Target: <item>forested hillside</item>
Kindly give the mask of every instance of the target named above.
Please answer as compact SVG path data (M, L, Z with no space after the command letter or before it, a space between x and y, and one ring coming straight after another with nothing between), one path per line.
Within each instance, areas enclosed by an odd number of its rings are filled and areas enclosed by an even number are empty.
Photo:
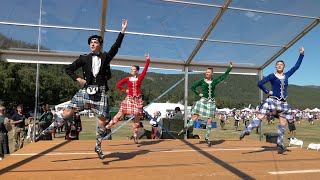
M20 103L33 107L35 100L35 88L36 64L24 64L0 63L0 99L1 103L9 107L13 107ZM216 87L216 99L218 108L226 107L233 108L241 108L246 107L251 103L253 107L260 103L259 96L259 90L256 84L258 80L257 76L230 75ZM53 105L70 100L79 88L78 84L72 81L70 77L65 74L65 65L41 65L40 72L40 91L38 102L47 102ZM185 76L181 74L167 74L147 73L142 85L142 91L144 96L145 104L147 104ZM320 97L320 88L316 86L303 86L289 85L289 98L288 100L292 107L301 109L319 107ZM114 86L119 80L129 75L128 73L117 70L112 70L112 78L109 82L110 91L109 92L111 106L119 107L122 100L126 96ZM18 48L37 49L36 45L17 40L10 39L0 34L0 49ZM184 81L176 87L157 102L183 102L184 92ZM189 105L193 104L198 99L190 89L191 85L204 77L204 74L190 74L189 79L189 94L188 101ZM79 70L78 75L82 74ZM215 73L215 77L219 76Z

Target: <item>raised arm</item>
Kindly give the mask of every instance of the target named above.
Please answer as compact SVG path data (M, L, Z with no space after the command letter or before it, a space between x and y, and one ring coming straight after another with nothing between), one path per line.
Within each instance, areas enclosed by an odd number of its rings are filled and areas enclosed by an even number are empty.
M117 39L110 49L108 53L109 59L111 61L113 57L117 54L118 50L121 46L127 26L127 20L123 19L122 22L122 29L120 33L119 34Z
M228 75L231 71L233 66L232 62L230 60L230 65L228 69L227 69L225 73L217 78L217 83L218 83L224 80Z
M139 76L138 79L141 81L144 77L145 76L149 66L150 62L149 54L147 54L145 55L146 61L146 63L142 72Z
M302 46L299 50L300 54L298 59L294 67L292 67L288 72L284 73L289 77L298 69L299 69L300 66L304 57L304 49Z

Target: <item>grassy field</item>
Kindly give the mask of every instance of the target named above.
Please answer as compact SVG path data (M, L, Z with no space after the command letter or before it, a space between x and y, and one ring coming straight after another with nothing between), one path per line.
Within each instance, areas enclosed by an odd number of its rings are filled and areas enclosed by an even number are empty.
M320 143L320 138L319 134L320 130L320 121L315 121L314 125L309 125L307 120L302 120L300 125L296 123L297 132L296 137L299 139L304 141L304 148L306 148L309 143ZM238 139L240 134L244 128L244 124L241 124L238 131L236 131L233 125L234 123L233 119L230 119L230 124L226 124L224 130L221 129L217 122L217 128L212 129L211 134L211 139L230 139L228 138ZM80 134L80 140L91 140L95 139L95 134L96 122L95 118L89 118L85 116L82 116L83 131ZM112 138L117 140L126 139L133 134L132 122L129 122L112 136ZM278 123L276 119L275 124L268 125L266 121L263 121L262 125L263 129L263 133L270 132L277 132L277 127ZM201 129L195 128L193 134L197 134L204 138L205 133L205 129ZM254 139L259 140L259 134L256 134L254 129L250 136L245 137ZM151 130L151 126L149 125L149 121L142 121L146 130ZM285 139L285 144L288 144L289 131L287 126L286 128ZM13 146L12 148L12 130L9 134L10 149L12 153ZM64 139L64 132L60 134L57 134L55 140L59 140ZM125 121L121 121L116 124L113 128L114 129L123 123ZM29 144L31 140L25 140L25 145ZM265 135L262 140L265 141Z

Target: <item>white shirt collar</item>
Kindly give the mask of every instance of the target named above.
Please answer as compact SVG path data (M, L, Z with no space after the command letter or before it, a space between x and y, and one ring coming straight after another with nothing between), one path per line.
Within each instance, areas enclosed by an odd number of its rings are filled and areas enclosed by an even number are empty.
M138 80L137 76L133 76L128 79L131 81L137 81Z

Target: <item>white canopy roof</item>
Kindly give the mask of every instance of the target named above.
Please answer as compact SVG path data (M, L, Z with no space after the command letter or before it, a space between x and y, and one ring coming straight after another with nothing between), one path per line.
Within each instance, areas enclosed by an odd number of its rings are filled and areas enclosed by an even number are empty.
M160 111L162 119L163 118L167 117L166 116L167 110L173 110L177 107L179 107L183 114L184 109L184 105L177 103L153 103L144 109L151 115L156 111ZM191 106L188 106L188 110L191 110Z
M315 108L310 111L312 112L320 112L320 109L316 108Z

